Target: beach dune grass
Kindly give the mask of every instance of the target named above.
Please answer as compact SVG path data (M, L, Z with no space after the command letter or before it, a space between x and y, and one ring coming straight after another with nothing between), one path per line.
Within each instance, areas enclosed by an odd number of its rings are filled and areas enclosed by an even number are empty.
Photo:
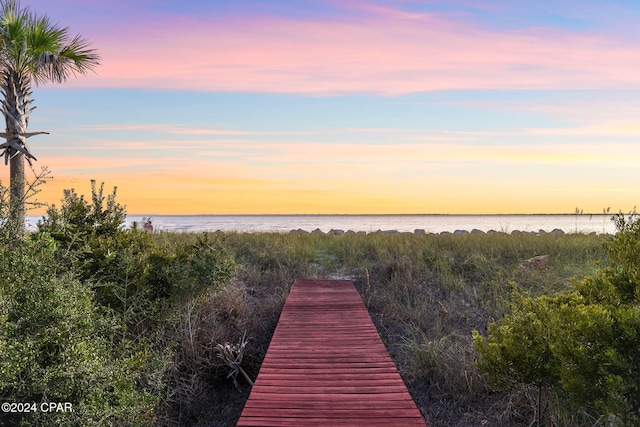
M477 235L347 234L338 236L298 233L215 233L217 239L233 256L238 269L233 282L224 292L242 293L242 326L236 324L232 339L238 339L238 334L246 332L250 340L246 350L247 371L256 375L290 286L294 279L345 278L354 281L390 353L430 426L482 425L483 420L491 425L529 425L533 402L503 393L491 393L476 366L471 334L473 330L486 331L489 323L497 321L507 312L514 283L527 295L538 296L572 288L573 279L594 273L607 258L603 245L611 236L575 234L558 235L508 234ZM237 409L226 419L217 419L218 425L233 425L248 394L248 386L243 385L225 406ZM529 268L524 261L540 255L549 255L545 268ZM166 234L157 235L158 239L193 239L192 235ZM212 300L210 310L217 304Z

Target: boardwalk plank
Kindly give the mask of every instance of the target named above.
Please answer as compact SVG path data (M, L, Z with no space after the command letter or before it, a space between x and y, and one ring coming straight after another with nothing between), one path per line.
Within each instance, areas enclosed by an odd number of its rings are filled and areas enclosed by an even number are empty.
M347 372L334 373L336 372L319 373L311 371L313 372L299 373L291 372L279 373L261 373L261 380L264 381L275 379L286 379L290 381L309 379L319 381L322 379L329 381L335 380L337 381L344 380L363 381L363 376L357 373ZM367 380L390 380L397 381L397 374L393 373L376 373L367 375Z
M283 406L287 402L342 402L346 403L350 402L358 406L370 403L375 403L376 401L372 400L370 394L357 394L337 393L329 395L319 395L288 393L258 393L253 394L246 404L258 400L276 402L282 402ZM378 400L386 402L399 401L412 401L410 395L402 393L379 393L375 395Z
M396 425L425 427L425 423L388 354L361 300L351 281L306 281L298 280L294 284L284 307L265 359L237 426L369 426Z
M382 409L369 407L360 409L346 408L313 408L313 418L327 418L338 419L382 417L388 418L395 417L405 418L415 416L414 410L405 408L386 408ZM277 408L277 415L289 418L295 417L300 418L309 417L309 408L300 409L294 408ZM243 415L250 417L256 417L265 416L273 410L265 408L260 408L244 407Z
M309 399L305 400L295 400L279 402L279 407L283 409L329 409L334 410L353 409L354 405L352 401L321 400L317 399ZM269 400L259 400L257 399L246 402L245 409L251 408L273 409L273 401ZM392 408L406 409L408 400L407 398L402 400L393 400L385 401L384 409L394 409ZM358 410L380 409L379 402L374 402L367 400L358 403Z
M237 426L248 427L298 427L302 426L309 427L354 427L358 426L367 427L388 427L391 425L405 427L425 427L424 420L413 418L402 418L396 417L392 420L389 418L367 418L339 420L328 418L289 418L275 416L277 417L249 417Z
M268 385L260 386L260 392L267 393L288 393L311 394L353 393L364 394L373 394L385 392L388 393L402 393L406 392L406 388L404 384L395 386L391 385L376 386L372 385L344 386L337 384L333 386L325 386L297 384L289 382L279 385Z

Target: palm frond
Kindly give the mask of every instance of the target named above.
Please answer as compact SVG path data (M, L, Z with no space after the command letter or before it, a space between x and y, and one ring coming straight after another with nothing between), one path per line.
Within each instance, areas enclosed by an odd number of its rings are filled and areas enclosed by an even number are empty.
M91 49L88 41L79 35L71 36L68 28L60 26L52 22L48 16L34 14L27 8L21 8L18 0L5 0L0 2L0 40L2 45L0 51L0 66L28 76L37 84L52 81L58 83L64 82L71 75L84 74L94 69L99 63L99 56L95 50Z
M27 43L25 36L25 30L32 16L28 8L21 9L19 1L15 0L7 0L0 3L0 38L2 45L2 49L0 49L0 61L5 68L20 68L24 67L27 61L26 49Z
M48 51L42 52L38 58L38 62L37 66L43 74L46 79L55 82L62 82L72 75L83 74L93 70L99 63L99 56L94 49L91 49L88 41L77 34L75 37L68 41L56 51Z

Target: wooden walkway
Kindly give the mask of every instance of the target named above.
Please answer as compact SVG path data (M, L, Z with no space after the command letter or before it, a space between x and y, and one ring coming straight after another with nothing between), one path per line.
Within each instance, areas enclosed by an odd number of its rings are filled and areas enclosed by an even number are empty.
M297 280L293 285L259 373L239 420L237 426L425 426L425 422L405 386L382 342L357 291L351 281L317 281Z

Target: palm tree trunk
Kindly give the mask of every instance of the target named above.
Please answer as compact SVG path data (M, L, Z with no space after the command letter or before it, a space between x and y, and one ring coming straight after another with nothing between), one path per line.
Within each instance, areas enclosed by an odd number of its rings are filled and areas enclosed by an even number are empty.
M11 223L14 228L16 237L20 237L24 235L25 229L25 179L24 156L22 153L16 153L10 161L10 219Z
M29 107L33 101L30 97L31 93L31 84L28 78L12 70L3 71L2 88L5 98L2 105L6 123L6 136L7 142L13 142L28 153L28 149L25 144L26 140L24 136L27 132L27 128L30 114L33 109ZM15 229L16 237L20 237L24 234L25 228L25 155L21 152L14 148L7 148L10 159L10 218Z

